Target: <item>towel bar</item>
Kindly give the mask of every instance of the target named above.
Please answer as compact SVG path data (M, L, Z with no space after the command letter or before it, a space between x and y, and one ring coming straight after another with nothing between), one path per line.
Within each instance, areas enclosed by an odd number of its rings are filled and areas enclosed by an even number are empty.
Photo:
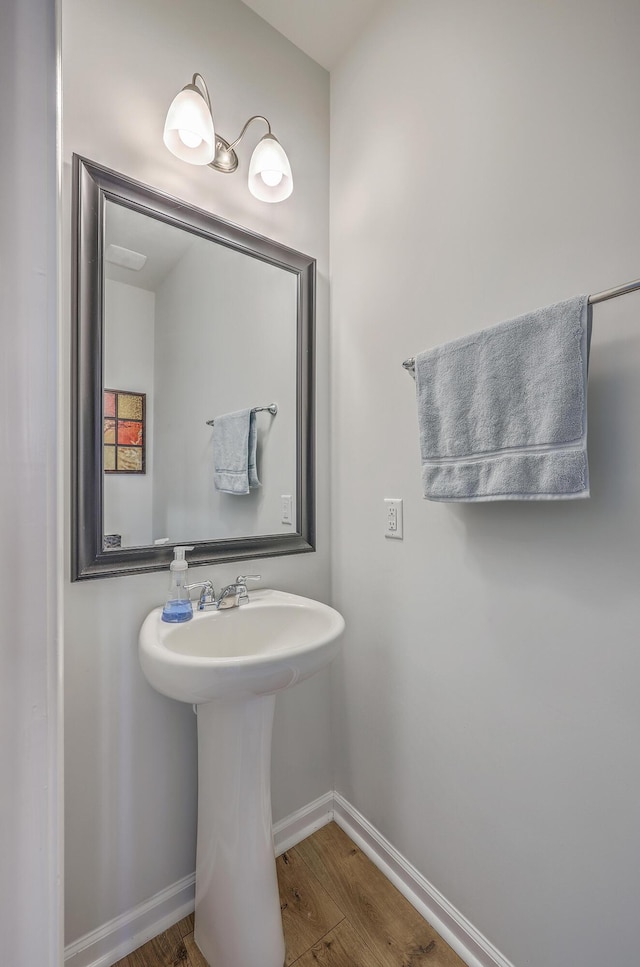
M617 297L640 289L640 279L612 288L588 296L588 304L594 304L610 300ZM402 365L415 379L415 357L410 357L403 362Z
M274 417L278 411L278 407L276 403L272 403L264 406L257 406L252 408L252 412L269 411ZM213 418L212 420L205 421L207 425L212 426L214 425L215 421Z

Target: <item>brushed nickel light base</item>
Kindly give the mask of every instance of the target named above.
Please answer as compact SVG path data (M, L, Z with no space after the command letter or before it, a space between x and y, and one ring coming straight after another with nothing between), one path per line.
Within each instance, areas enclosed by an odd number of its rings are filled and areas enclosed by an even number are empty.
M222 173L231 173L235 172L238 166L238 158L236 152L230 147L230 143L220 136L216 134L215 138L216 144L214 160L207 165Z

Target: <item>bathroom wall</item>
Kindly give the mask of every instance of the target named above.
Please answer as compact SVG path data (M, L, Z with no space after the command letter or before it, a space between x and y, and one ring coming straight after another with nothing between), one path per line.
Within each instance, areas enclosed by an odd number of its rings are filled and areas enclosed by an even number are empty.
M218 588L242 570L263 574L263 584L328 599L328 513L328 75L237 0L135 0L62 0L64 279L69 278L70 160L73 151L318 258L317 402L318 550L313 554L194 569L193 580L210 577ZM163 572L65 585L66 869L67 944L125 912L194 871L196 767L195 718L190 707L161 697L144 681L137 660L137 634L146 612L163 601L168 582ZM165 113L174 94L190 81L194 71L202 72L210 86L218 129L232 139L248 116L266 113L289 154L296 181L292 198L280 205L263 205L249 194L243 173L227 177L180 163L163 147L162 134ZM278 698L274 733L273 814L276 821L331 789L328 674L321 674ZM243 172L261 131L255 130L240 151ZM64 359L69 359L69 303L63 313ZM62 460L68 465L68 443Z
M0 542L3 548L0 569L0 770L0 935L6 961L15 964L57 967L61 950L61 862L59 840L62 751L59 745L58 589L56 442L57 284L56 77L54 4L46 0L3 0L0 16L0 116L3 122L0 143L0 329L3 337L0 364Z
M296 337L297 279L292 273L202 239L196 239L158 288L156 306L155 372L160 390L156 397L157 432L154 468L155 488L153 509L155 537L169 536L172 541L188 542L194 534L216 539L291 532L292 526L281 523L281 494L296 494ZM258 476L262 485L243 496L219 493L213 486L214 456L211 427L206 423L219 414L274 402L280 407L275 417L267 412L256 414Z
M145 393L146 473L142 474L113 473L104 475L104 534L121 534L122 546L138 546L152 543L152 504L154 492L154 359L148 348L153 345L155 325L155 293L111 279L105 279L105 343L104 382L105 388Z
M397 0L383 9L332 77L332 596L348 622L342 660L333 668L337 787L517 967L597 966L637 962L637 899L640 892L640 670L638 584L640 549L640 294L595 307L589 390L591 500L578 502L447 505L422 500L414 384L400 363L425 348L574 294L602 290L640 276L639 6L636 0L523 2ZM384 540L383 497L404 497L404 541Z

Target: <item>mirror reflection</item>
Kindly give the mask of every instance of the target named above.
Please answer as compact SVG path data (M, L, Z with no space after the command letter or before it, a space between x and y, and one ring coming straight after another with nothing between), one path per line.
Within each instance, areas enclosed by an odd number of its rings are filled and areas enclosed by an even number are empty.
M165 543L170 544L291 532L296 520L296 380L297 276L290 271L108 200L105 209L104 260L103 462L104 478L103 529L105 550ZM248 441L244 415L229 421L226 415L254 409L248 418L252 432ZM278 406L275 415L266 408L272 404ZM247 462L252 470L247 488Z

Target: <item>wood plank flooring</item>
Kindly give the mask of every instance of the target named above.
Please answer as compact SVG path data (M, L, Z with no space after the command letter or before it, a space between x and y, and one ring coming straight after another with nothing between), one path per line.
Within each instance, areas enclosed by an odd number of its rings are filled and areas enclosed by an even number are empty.
M335 823L330 823L278 858L277 867L287 955L286 967L438 967L465 967L464 963ZM122 960L114 967L208 967L193 939L193 918L192 914Z

